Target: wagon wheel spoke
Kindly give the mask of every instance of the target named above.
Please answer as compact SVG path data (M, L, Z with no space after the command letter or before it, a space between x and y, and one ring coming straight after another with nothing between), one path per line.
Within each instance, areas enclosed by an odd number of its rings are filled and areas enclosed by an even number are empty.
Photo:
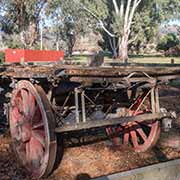
M31 116L31 119L34 114L36 106L35 105L35 100L34 96L30 93L29 92L28 103L30 105L29 109L29 113L28 111L30 118Z
M21 89L21 93L22 101L23 112L25 116L28 116L29 112L30 105L29 102L29 97L28 93L25 89Z
M43 148L45 148L45 138L44 131L42 130L33 130L32 133L32 137L39 141Z
M38 125L43 123L42 118L41 112L40 111L39 106L36 105L35 109L34 107L34 112L32 113L32 117L31 122L33 130L37 125L38 128Z
M131 131L130 133L132 142L134 147L136 147L134 148L138 147L138 138L136 132L137 131Z
M119 131L122 131L122 128L121 127L115 128L109 127L107 128L106 129L106 133L111 139L114 145L116 145L116 146L120 144L119 141L119 137L115 136L116 135L121 132Z
M17 99L15 99L13 104L13 108L17 108L19 113L22 114L23 110L23 106L22 97L17 97Z
M129 133L125 133L124 135L123 142L125 146L126 144L126 147L129 143Z
M25 111L23 103L23 98L21 94L22 93L19 93L17 98L13 101L12 106L13 112L15 109L16 113L16 116L18 116L18 118L16 117L18 119L20 119L21 116L26 116L24 109Z
M24 163L29 164L31 158L29 157L31 157L30 154L30 143L28 143L30 142L26 143L26 162Z
M44 126L43 122L38 122L40 123L35 124L32 126L32 130L43 128Z
M13 126L16 127L18 123L21 116L17 107L14 107L12 111L12 114L11 114L13 122Z
M12 119L11 123L12 129L11 133L13 134L14 139L19 140L20 140L20 136L18 127L19 121L21 118L21 114L20 114L17 106L14 106L12 110L11 119Z
M38 140L33 137L31 137L31 139L29 143L27 143L28 145L26 151L26 153L29 159L27 159L28 164L34 168L39 168L41 164L41 160L43 159L44 152L43 148L41 144Z
M148 137L147 136L143 130L142 128L140 128L136 129L136 130L140 136L144 141L145 142L146 141Z

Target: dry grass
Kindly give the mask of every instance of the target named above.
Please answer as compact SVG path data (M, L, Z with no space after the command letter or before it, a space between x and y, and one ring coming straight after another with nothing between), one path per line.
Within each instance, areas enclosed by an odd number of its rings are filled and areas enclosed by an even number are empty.
M157 63L161 64L166 63L164 64L169 64L171 63L171 59L174 59L174 63L176 64L180 64L180 57L164 57L156 56L158 57L154 56L155 57L151 56L145 56L141 55L139 56L131 57L129 58L129 62L136 63ZM71 59L72 62L79 63L87 63L90 58L91 57L83 55L81 56L73 56ZM108 57L105 57L105 62L111 62L113 61L118 62L118 60L114 60Z
M136 57L134 58L130 58L130 61L137 63L156 63L160 64L165 63L171 63L171 59L174 59L174 63L176 64L180 64L180 57L142 57L138 58L140 57Z

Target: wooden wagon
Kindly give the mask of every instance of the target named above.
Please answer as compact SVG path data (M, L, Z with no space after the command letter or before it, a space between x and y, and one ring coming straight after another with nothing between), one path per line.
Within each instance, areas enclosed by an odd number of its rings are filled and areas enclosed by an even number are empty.
M71 66L52 64L47 66L17 65L1 66L0 70L1 82L1 87L7 90L11 93L11 99L9 105L8 115L13 146L17 156L20 161L33 177L38 178L48 176L53 169L56 159L58 153L63 154L63 138L68 137L72 142L86 141L86 136L103 137L102 139L110 137L115 145L121 144L127 146L131 146L133 151L140 152L144 152L155 145L159 137L161 126L161 122L165 122L166 127L170 126L169 119L175 118L174 114L160 107L158 89L159 85L180 77L180 67L176 66L167 67L167 66L146 67L142 66L125 66L103 67L93 67Z

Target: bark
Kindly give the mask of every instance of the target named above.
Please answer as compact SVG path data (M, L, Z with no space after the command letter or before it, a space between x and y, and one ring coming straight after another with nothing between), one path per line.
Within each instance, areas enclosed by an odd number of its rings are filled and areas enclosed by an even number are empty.
M124 13L124 7L125 3L124 5L124 0L121 0L120 12L120 16L123 17Z
M119 58L122 62L126 63L128 60L128 36L126 33L122 38L119 44Z
M136 9L140 3L142 1L140 0L133 0L135 1L129 0L127 2L127 4L125 12L123 11L124 9L124 0L121 0L120 13L120 17L123 18L124 22L123 27L123 31L121 40L119 44L119 50L118 55L119 53L119 59L123 61L123 62L127 62L128 60L128 47L129 43L132 43L136 37L133 39L129 40L130 35L131 31L131 27L133 20L133 19ZM117 13L116 15L118 15Z
M76 39L75 35L70 35L68 38L68 53L71 58L73 51L73 50L75 43Z
M39 22L35 20L35 21L30 22L29 27L27 29L22 31L21 34L21 40L23 44L24 48L29 48L31 49L36 42L38 38L39 31L38 24Z
M113 2L114 7L116 14L119 14L119 9L117 3L117 1L116 0L112 0Z
M117 59L118 57L118 55L117 50L119 45L116 41L116 39L114 36L113 38L109 37L109 41L110 45L113 55L113 59Z

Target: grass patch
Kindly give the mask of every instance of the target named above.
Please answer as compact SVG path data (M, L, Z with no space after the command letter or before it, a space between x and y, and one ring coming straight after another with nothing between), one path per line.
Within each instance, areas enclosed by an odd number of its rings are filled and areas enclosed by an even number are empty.
M65 60L69 60L79 62L85 62L89 60L90 58L90 56L86 55L75 55L71 57L65 57Z
M180 64L180 57L164 57L157 55L158 56L146 55L137 55L133 56L129 56L129 62L132 63L154 64L171 64L171 59L174 59L174 63L176 64ZM86 55L75 55L71 57L66 57L65 60L71 61L77 63L88 63L88 62L91 58L90 56ZM109 56L105 56L105 62L119 62L118 59L116 60L113 59L108 57Z
M171 59L174 59L174 63L176 64L180 64L180 57L144 57L138 58L140 57L133 57L135 58L130 58L130 61L136 63L154 63L161 64L166 63L164 64L169 64L171 63Z

